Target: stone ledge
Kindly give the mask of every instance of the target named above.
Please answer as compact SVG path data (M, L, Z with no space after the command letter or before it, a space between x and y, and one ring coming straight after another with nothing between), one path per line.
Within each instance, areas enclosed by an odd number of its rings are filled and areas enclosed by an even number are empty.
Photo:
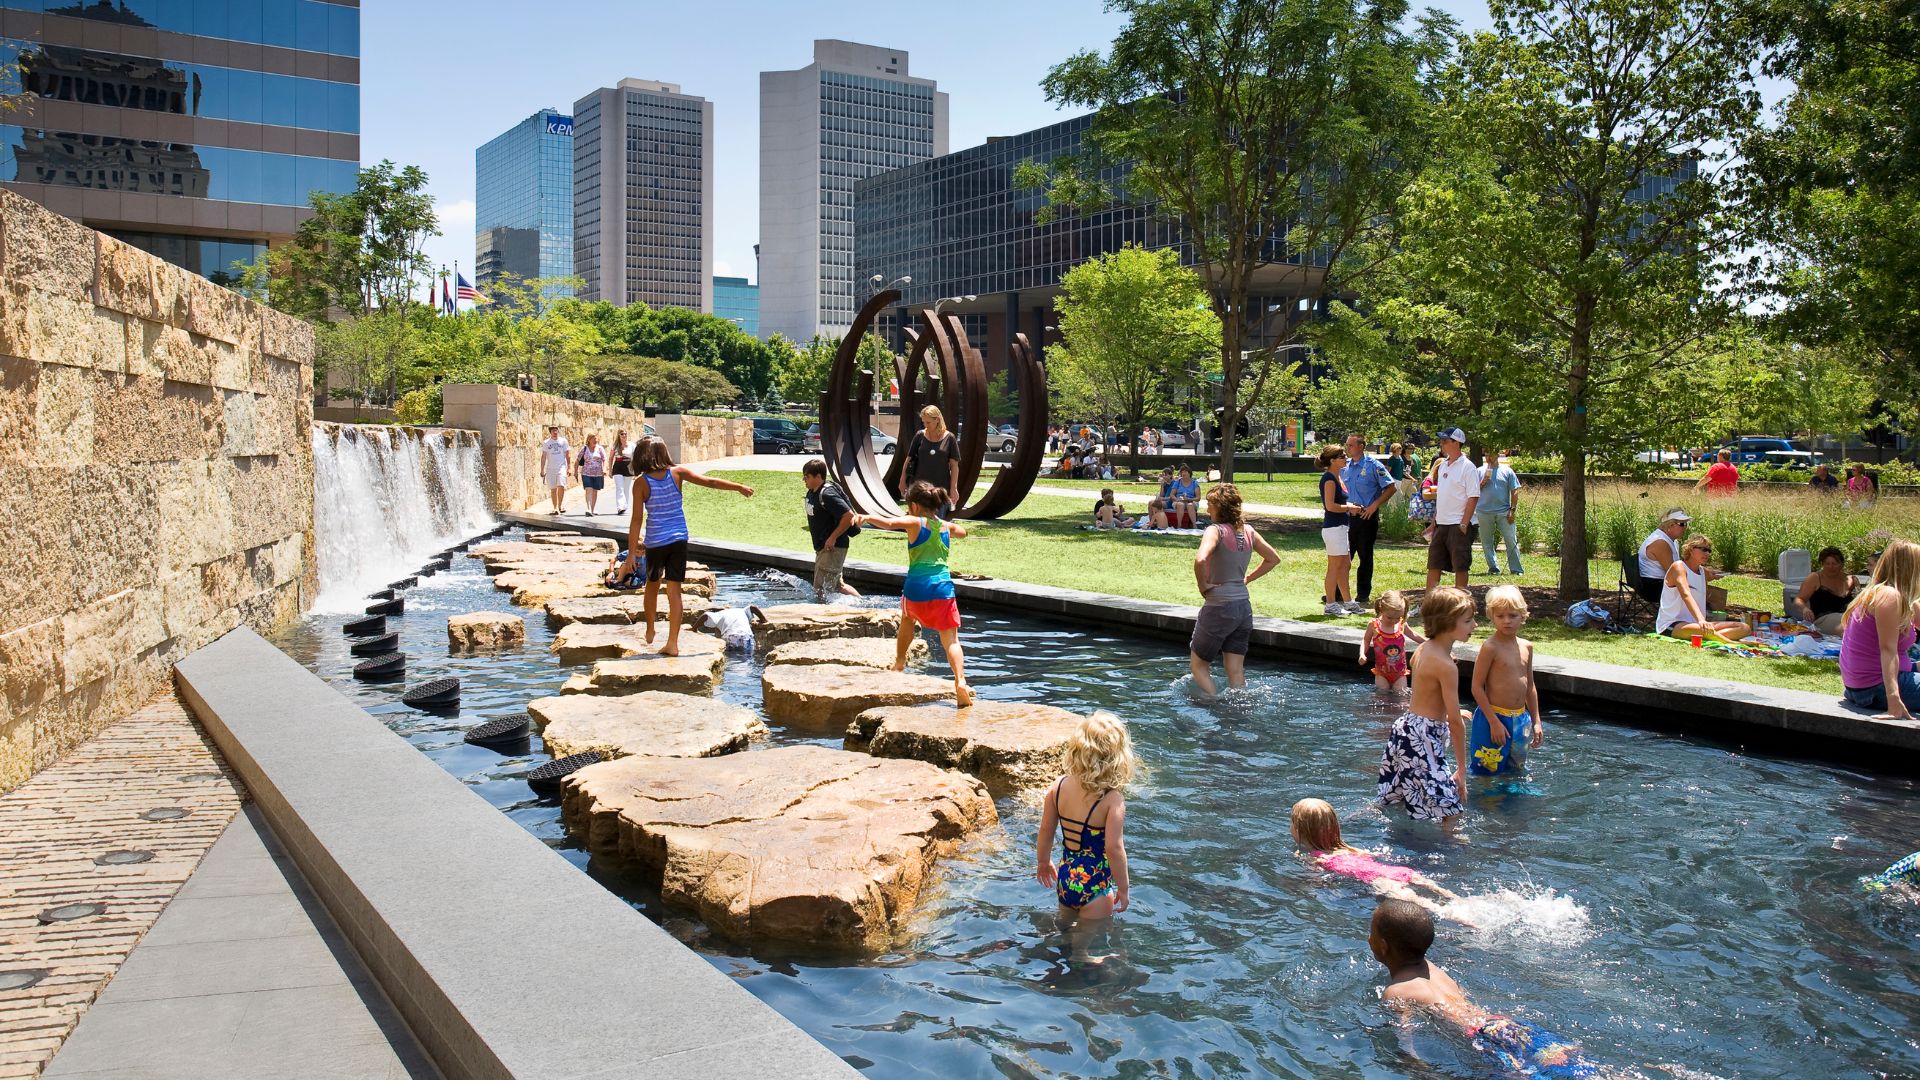
M352 703L252 632L243 628L183 660L175 672L183 695L254 796L269 825L422 1044L447 1076L565 1078L594 1076L707 1077L718 1060L779 1061L782 1076L807 1079L857 1077L851 1067L495 809Z
M1864 760L1881 769L1920 773L1920 725L1877 720L1826 695L1541 655L1535 661L1541 693L1606 713L1617 722L1764 745L1796 756ZM1196 607L994 579L955 582L961 600L1073 620L1097 618L1103 627L1121 626L1183 640L1191 633ZM1299 660L1350 671L1362 630L1259 616L1253 638L1255 656ZM803 575L811 574L812 555L778 549L694 538L689 552L703 559L776 568ZM880 583L898 589L904 577L904 568L849 560L845 569L849 580ZM1477 649L1465 645L1458 649L1464 687ZM552 527L554 519L509 514L523 525ZM613 531L569 519L565 527L610 536Z

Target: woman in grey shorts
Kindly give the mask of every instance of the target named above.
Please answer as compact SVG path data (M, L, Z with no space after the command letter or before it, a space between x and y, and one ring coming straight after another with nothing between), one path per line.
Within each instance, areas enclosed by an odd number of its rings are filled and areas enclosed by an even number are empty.
M1278 554L1255 530L1242 521L1242 499L1233 483L1221 483L1208 490L1206 497L1213 524L1204 533L1194 563L1196 580L1203 599L1190 643L1190 664L1195 687L1209 699L1217 693L1211 670L1212 661L1222 657L1229 687L1237 688L1245 686L1244 665L1250 642L1253 618L1248 585L1278 565ZM1261 564L1248 574L1251 555L1259 553Z

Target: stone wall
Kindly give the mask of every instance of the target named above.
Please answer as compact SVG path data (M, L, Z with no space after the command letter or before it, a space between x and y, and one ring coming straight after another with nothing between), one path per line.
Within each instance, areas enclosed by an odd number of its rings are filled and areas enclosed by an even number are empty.
M610 445L616 432L624 428L635 441L651 426L666 440L675 461L698 461L751 452L751 423L745 420L667 415L649 419L642 411L573 400L496 384L449 384L443 387L443 424L479 432L484 450L483 483L496 511L522 510L547 498L540 472L539 445L545 440L547 425L558 425L574 448L583 445L587 434L599 433L603 445Z
M0 516L7 538L0 546L0 792L11 788L115 720L132 712L164 685L176 660L242 623L267 632L296 617L313 591L311 401L313 340L310 326L59 216L11 192L0 191Z

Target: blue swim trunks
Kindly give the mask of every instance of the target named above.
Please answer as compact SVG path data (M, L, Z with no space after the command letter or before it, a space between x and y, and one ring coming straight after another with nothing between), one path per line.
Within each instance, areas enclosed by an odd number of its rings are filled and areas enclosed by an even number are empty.
M1492 1017L1473 1034L1473 1044L1476 1049L1497 1059L1504 1067L1521 1075L1559 1080L1581 1080L1601 1076L1599 1067L1582 1056L1577 1044L1528 1023L1506 1017Z
M1861 883L1863 888L1870 891L1881 891L1897 885L1920 887L1920 851L1916 851L1897 861L1879 874L1863 879Z
M1495 710L1508 732L1508 739L1499 745L1493 742L1489 724L1482 710L1476 706L1472 714L1469 735L1468 762L1470 775L1487 776L1524 773L1526 756L1532 733L1533 720L1528 710Z

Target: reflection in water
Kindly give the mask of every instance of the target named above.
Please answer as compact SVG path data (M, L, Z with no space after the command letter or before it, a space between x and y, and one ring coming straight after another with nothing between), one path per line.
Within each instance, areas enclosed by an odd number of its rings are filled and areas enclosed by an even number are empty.
M1382 815L1372 800L1384 724L1397 706L1345 672L1252 665L1249 688L1210 707L1193 704L1175 682L1186 666L1179 642L1117 637L976 607L966 610L969 675L982 696L1124 715L1147 769L1127 800L1133 907L1108 925L1062 930L1050 892L1033 880L1037 805L1026 797L999 798L1001 827L942 866L896 952L861 960L747 949L715 937L683 910L664 908L647 884L595 863L594 876L871 1077L1484 1077L1487 1062L1444 1031L1399 1025L1378 1003L1381 975L1365 944L1371 890L1311 867L1286 836L1291 803L1309 794L1334 803L1349 843L1415 867L1478 905L1476 930L1443 923L1433 954L1481 1005L1579 1040L1591 1058L1652 1075L1844 1076L1920 1074L1920 906L1904 896L1863 897L1855 881L1913 849L1913 782L1812 762L1778 760L1550 708L1551 741L1532 757L1537 795L1477 797L1464 828L1451 832ZM553 693L567 675L547 650L553 632L530 616L526 649L501 657L446 657L444 617L463 610L515 610L470 561L423 582L399 622L413 680L462 675L463 715L445 719L406 711L390 689L353 684L337 620L314 619L284 646L480 795L584 869L588 859L565 839L555 804L534 798L519 777L546 757L537 749L507 757L460 742L461 728ZM783 603L803 599L768 576L722 574L720 603ZM758 708L760 660L734 657L717 698ZM775 728L768 744L838 741Z

